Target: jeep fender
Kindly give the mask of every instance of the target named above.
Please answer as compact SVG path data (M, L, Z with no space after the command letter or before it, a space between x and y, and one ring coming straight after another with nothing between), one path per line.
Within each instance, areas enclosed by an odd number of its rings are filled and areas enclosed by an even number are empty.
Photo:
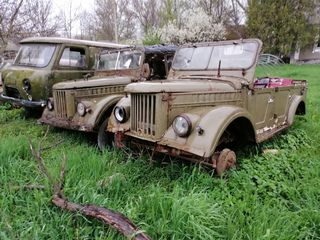
M289 127L290 126L293 124L294 118L296 114L298 108L300 104L304 104L304 96L293 95L292 100L290 106L288 110L288 117L287 121Z
M101 121L104 120L105 114L111 114L113 106L124 96L122 95L112 95L104 98L97 102L93 110L90 114L90 119L88 119L88 122L93 123L94 129L97 129L98 128Z
M225 131L231 123L238 119L243 119L246 121L246 125L251 128L254 140L256 140L256 133L253 122L252 117L248 111L242 108L234 106L228 106L225 105L221 106L217 106L206 112L200 115L198 121L194 122L193 123L191 134L187 138L177 137L171 125L166 132L159 144L168 146L206 158L211 157L215 150L218 144L220 139ZM204 131L200 135L195 128L200 128ZM193 118L194 120L194 114L190 113ZM188 113L184 115L189 115Z

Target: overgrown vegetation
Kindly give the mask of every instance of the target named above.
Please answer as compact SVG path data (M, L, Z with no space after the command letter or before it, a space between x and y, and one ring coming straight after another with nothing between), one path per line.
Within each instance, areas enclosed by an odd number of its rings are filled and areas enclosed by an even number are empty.
M320 146L319 103L320 93L320 66L304 65L306 66L282 66L277 69L277 74L298 79L309 79L307 114L305 118L296 117L294 126L286 132L259 146L251 146L238 157L238 168L229 172L224 178L214 178L212 173L203 167L174 159L169 162L158 162L151 164L147 155L135 157L123 151L106 151L101 154L87 134L51 128L46 143L50 145L64 139L63 143L45 152L43 156L51 172L58 177L60 163L64 152L68 159L65 187L65 194L71 201L83 204L91 203L120 211L126 215L155 239L320 239L320 199L319 195L320 183ZM35 144L40 141L46 130L46 126L38 125L35 120L23 118L19 109L11 109L7 106L0 106L0 239L124 239L120 235L96 221L63 211L53 206L50 201L51 193L39 186L47 186L48 182L39 172L30 152L28 141L29 137ZM261 149L279 149L278 155L262 154ZM40 188L27 189L32 185Z
M316 13L315 8L317 7L318 1L303 0L291 0L293 1L279 0L276 1L268 0L263 1L257 0L248 1L247 16L248 20L246 24L248 35L251 37L256 37L262 40L264 44L264 52L269 53L276 54L280 56L288 56L295 51L298 43L301 49L307 45L313 45L317 34L318 28L316 21Z

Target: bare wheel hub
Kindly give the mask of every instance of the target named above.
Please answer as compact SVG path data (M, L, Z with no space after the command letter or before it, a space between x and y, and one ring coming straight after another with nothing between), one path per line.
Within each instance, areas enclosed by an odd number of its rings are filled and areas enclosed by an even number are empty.
M235 166L236 162L236 156L235 152L227 148L226 148L221 151L216 160L217 161L213 161L213 167L217 168L216 169L216 173L218 176L222 176L223 173L227 170Z

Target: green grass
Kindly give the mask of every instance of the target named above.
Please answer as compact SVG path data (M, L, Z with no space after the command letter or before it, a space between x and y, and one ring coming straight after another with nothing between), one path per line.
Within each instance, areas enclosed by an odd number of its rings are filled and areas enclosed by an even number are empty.
M72 201L83 204L95 204L122 212L154 239L320 239L320 115L319 111L320 87L320 66L316 65L296 66L298 65L278 67L278 75L309 80L307 114L305 118L297 118L293 127L283 134L257 147L252 146L238 157L239 167L231 171L223 179L213 177L211 172L197 165L175 160L165 164L159 162L151 164L147 155L136 157L121 151L107 151L100 153L90 137L82 133L54 129L50 129L46 142L47 146L64 139L63 143L43 153L45 161L53 175L58 176L59 168L64 152L68 158L65 188L65 195ZM124 239L121 235L97 221L64 211L50 204L50 190L25 190L16 187L31 184L48 186L48 182L39 172L30 152L28 138L37 145L46 131L46 126L37 125L35 120L23 118L19 109L11 109L5 105L0 107L0 239ZM275 155L259 153L262 148L279 148L279 154Z

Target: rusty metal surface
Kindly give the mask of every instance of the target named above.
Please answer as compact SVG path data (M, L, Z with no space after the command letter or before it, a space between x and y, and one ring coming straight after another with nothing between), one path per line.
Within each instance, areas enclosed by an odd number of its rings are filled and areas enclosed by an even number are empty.
M37 121L40 123L46 124L51 126L61 128L73 130L88 132L93 132L94 130L94 126L90 125L79 125L78 123L71 120L60 119L58 118L52 117L48 117L46 118L42 117Z

